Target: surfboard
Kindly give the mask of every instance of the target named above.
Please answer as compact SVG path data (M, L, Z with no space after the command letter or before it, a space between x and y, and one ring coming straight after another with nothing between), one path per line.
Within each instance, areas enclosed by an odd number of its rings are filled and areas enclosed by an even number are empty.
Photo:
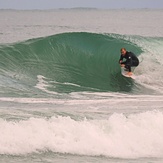
M126 77L134 79L136 79L136 77L132 71L132 75L127 75L128 71L124 70L127 68L121 67L121 74Z

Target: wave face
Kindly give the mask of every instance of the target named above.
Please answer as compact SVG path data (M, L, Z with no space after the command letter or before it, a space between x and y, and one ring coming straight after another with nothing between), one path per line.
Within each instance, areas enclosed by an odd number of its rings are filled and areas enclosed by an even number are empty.
M142 53L143 49L130 40L127 40L124 36L110 34L110 35L87 33L64 33L46 37L28 40L24 42L19 42L14 44L0 45L1 65L0 64L1 77L0 88L2 94L13 96L21 95L26 96L36 95L40 89L45 93L53 94L58 93L66 93L80 91L95 91L130 92L139 91L140 87L131 79L126 78L121 75L120 68L118 62L120 55L120 48L124 47L138 55Z

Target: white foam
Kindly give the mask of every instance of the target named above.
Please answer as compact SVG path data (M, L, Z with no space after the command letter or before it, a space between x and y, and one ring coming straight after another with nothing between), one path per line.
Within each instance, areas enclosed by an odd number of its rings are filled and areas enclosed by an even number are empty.
M137 157L162 157L163 149L163 113L158 111L152 111L148 112L130 115L127 117L122 114L117 114L115 113L108 118L108 120L89 120L85 119L78 121L73 120L69 117L53 117L49 119L41 118L32 118L25 120L14 122L10 122L0 119L0 154L10 154L14 155L25 154L39 151L44 152L48 150L55 152L75 154L82 155L92 155L90 156L98 155L96 156L102 155L112 157L121 157L123 158L128 157L132 158Z
M44 92L51 94L57 94L57 93L53 91L49 91L47 88L48 88L49 84L45 79L47 78L41 75L37 75L37 79L38 83L36 84L35 88L37 88L43 91Z
M136 81L146 86L147 87L149 87L162 93L163 91L163 80L162 80L163 78L162 65L160 65L156 62L155 57L150 54L146 54L142 57L144 57L144 59L142 63L140 63L140 66L135 70L135 74L137 74Z
M130 36L126 36L125 39L130 41L136 44L141 47L141 48L144 52L139 56L140 63L138 67L135 68L134 73L136 77L135 79L137 79L134 81L145 86L146 87L159 91L161 93L163 93L163 68L162 70L163 64L163 56L162 52L163 50L162 43L163 45L163 40L158 38L153 38L147 37L149 38L142 37Z

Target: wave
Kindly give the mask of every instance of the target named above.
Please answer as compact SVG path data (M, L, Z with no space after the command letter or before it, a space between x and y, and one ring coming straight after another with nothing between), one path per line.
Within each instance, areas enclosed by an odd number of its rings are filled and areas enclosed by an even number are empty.
M125 47L129 50L140 56L143 56L144 49L138 40L143 40L144 38L137 38L136 36L130 37L114 34L104 34L86 33L83 32L79 33L66 33L40 38L38 38L12 44L0 45L0 52L1 61L0 68L0 78L2 79L0 83L1 93L4 96L27 96L45 94L67 93L81 91L95 91L104 92L108 91L115 92L126 92L137 93L142 91L146 92L143 85L139 83L144 82L141 78L137 78L140 82L136 82L131 79L126 78L121 75L120 68L118 63L120 52L119 53L120 48ZM151 85L148 82L147 85ZM140 73L138 72L140 77Z
M133 114L126 116L122 114L113 113L108 119L98 120L93 120L85 119L75 120L69 117L64 117L60 116L48 118L31 118L27 120L11 121L7 121L0 118L0 154L21 155L40 152L43 153L49 151L57 153L62 153L82 155L97 156L102 156L124 158L151 157L162 157L163 147L163 116L162 112L156 111L149 111L137 114Z

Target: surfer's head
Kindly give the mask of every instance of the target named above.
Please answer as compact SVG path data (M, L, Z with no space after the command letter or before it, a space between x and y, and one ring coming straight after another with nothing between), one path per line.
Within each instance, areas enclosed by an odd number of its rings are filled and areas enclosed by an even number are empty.
M122 55L125 55L126 53L126 49L125 48L121 48L120 52L121 52Z

